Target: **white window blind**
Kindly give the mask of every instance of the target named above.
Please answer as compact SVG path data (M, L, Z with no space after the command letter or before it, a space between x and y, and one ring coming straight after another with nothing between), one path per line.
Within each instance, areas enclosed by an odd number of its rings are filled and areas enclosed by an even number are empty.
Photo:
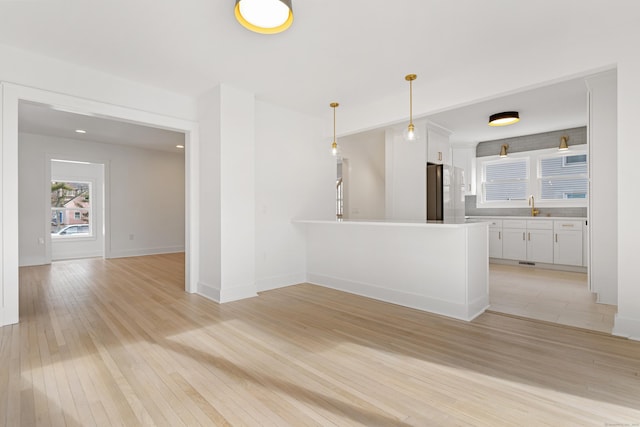
M501 160L484 164L484 181L483 185L484 191L484 200L488 202L495 201L526 200L527 196L527 190L529 177L528 164L528 158L519 158L515 159L501 159Z
M541 195L541 200L555 200L582 199L586 198L588 189L588 179L587 158L586 154L574 154L569 155L541 158L539 170Z

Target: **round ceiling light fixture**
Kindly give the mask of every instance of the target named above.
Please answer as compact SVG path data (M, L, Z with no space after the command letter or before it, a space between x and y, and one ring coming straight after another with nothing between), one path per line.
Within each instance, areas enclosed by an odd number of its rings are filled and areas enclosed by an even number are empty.
M293 21L293 16L291 0L236 0L235 9L235 16L239 23L246 28L254 32L262 34L274 34L282 32L289 28Z
M488 125L496 127L501 126L505 126L510 125L516 123L520 120L518 112L514 111L510 111L508 112L503 112L491 115L489 119Z

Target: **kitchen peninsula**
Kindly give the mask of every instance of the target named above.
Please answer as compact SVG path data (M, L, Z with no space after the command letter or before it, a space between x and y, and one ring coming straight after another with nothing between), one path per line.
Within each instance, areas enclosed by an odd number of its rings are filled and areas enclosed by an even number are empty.
M296 224L306 229L306 240L307 282L319 285L384 301L468 321L483 313L489 304L488 285L488 223L464 223L454 224L415 222L296 220Z

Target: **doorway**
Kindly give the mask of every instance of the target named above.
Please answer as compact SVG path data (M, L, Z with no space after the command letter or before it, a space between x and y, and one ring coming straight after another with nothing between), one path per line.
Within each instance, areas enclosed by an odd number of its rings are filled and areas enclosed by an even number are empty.
M2 223L3 247L1 251L3 260L2 281L2 297L4 304L0 309L0 324L5 325L19 322L18 269L20 262L19 248L20 234L16 225L23 221L18 207L19 203L18 178L19 107L21 103L37 103L58 111L72 112L86 117L109 119L124 123L140 125L161 130L167 130L180 133L183 139L183 163L185 171L183 185L180 191L184 196L184 202L182 214L184 226L181 232L184 240L185 262L185 290L191 293L196 291L198 280L198 257L199 239L196 231L200 213L195 209L198 191L199 173L197 149L198 145L197 123L161 115L45 91L2 82L2 128L3 158L3 196ZM34 171L46 169L46 161L43 155L41 160L30 166ZM110 235L105 235L105 256L109 257L110 245ZM44 239L44 227L38 235L28 238L39 243ZM38 209L38 221L41 227L45 226L40 209ZM135 241L135 233L126 233L124 238ZM109 227L109 215L105 216L105 227ZM111 197L107 188L106 197ZM122 256L137 255L131 253Z

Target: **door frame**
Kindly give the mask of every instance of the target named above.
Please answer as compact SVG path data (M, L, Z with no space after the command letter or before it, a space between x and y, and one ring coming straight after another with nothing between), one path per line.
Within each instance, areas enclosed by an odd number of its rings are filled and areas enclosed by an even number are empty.
M197 122L162 115L135 109L19 85L11 83L1 82L0 87L1 102L0 107L0 142L1 146L0 183L2 195L0 213L1 231L0 258L2 263L1 284L0 326L17 323L19 319L19 240L17 224L19 220L18 203L18 109L19 101L30 101L63 108L67 110L87 114L184 133L185 137L185 292L194 293L197 289L199 266L199 218L198 205L199 183L199 138Z

